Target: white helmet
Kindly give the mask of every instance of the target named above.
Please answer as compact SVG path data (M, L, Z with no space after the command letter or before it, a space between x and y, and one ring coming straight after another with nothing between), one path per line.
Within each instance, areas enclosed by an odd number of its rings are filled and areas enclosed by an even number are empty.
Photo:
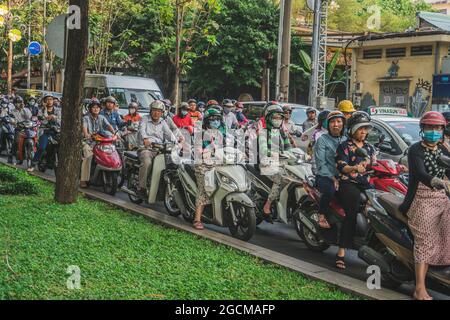
M153 101L150 105L150 111L153 110L159 110L163 112L165 111L165 105L162 101L158 100Z

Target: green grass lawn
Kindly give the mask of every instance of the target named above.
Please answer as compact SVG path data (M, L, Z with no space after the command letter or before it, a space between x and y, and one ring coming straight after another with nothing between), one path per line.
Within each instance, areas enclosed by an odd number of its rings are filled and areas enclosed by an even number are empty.
M196 236L150 223L142 217L137 217L102 203L80 198L78 204L62 206L53 202L53 185L29 176L25 173L0 165L0 185L13 182L12 176L18 177L19 189L23 191L23 184L27 183L40 191L38 195L25 196L16 194L0 195L0 299L354 299L356 298L324 283L309 280L287 269L269 264L244 253ZM81 271L81 289L69 290L66 283L70 274L66 272L69 266L78 266Z

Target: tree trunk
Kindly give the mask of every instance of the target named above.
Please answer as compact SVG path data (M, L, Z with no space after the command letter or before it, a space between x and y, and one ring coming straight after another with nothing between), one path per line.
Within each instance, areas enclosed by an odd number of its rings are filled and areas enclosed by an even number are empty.
M7 73L7 84L8 94L11 94L12 90L12 75L13 57L13 43L10 39L9 42L8 54Z
M82 152L82 110L81 106L82 92L84 83L88 50L88 18L89 0L70 0L68 4L78 6L81 10L81 29L68 30L68 42L65 73L63 99L62 120L62 127L59 154L59 160L56 177L55 200L62 204L70 204L77 201Z
M7 65L7 88L8 94L11 94L12 90L12 75L13 55L13 43L11 39L8 39L9 46L8 50ZM9 31L12 24L11 18L12 17L8 16L6 24L10 27L9 28L7 27L7 33L6 31L7 37ZM11 2L12 1L8 0L7 5L7 9L10 16L11 12Z
M182 5L177 0L176 7L177 24L176 27L176 40L175 63L175 69L174 86L174 90L173 99L176 106L178 108L180 101L179 86L181 69L180 71L180 63L181 41L182 19Z

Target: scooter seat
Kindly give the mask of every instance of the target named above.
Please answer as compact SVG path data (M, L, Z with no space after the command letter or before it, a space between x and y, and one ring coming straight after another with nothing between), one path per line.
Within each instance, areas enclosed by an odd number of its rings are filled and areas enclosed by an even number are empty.
M382 194L378 199L379 203L383 206L390 215L406 224L408 223L408 220L406 216L399 210L399 206L403 203L402 199L392 194Z
M139 160L139 158L137 152L129 151L128 151L124 153L124 156L133 160Z

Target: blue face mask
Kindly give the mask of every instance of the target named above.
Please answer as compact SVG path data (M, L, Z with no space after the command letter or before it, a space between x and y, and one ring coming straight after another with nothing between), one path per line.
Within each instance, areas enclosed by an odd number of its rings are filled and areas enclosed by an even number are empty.
M432 143L436 143L443 139L443 133L440 131L436 131L432 130L430 131L424 131L423 134L423 139L428 142Z
M215 129L216 129L220 128L221 124L221 121L219 120L214 120L210 122L210 126Z
M182 112L181 110L181 114L183 117L187 116L188 112L188 111L183 110Z

